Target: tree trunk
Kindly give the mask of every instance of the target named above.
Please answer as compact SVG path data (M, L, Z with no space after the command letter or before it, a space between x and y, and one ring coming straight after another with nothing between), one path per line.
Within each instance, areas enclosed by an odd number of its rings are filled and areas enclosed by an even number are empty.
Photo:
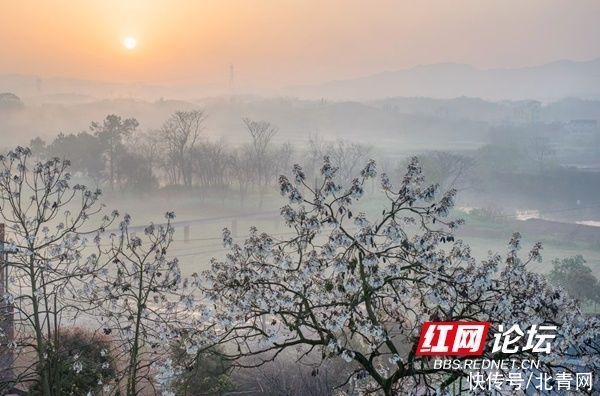
M41 321L40 320L39 303L37 299L33 297L32 304L33 316L37 348L38 362L40 368L39 370L42 393L45 396L52 396L49 380L49 375L48 360L45 351L46 350ZM33 255L30 261L30 278L32 291L32 295L35 296L37 288L35 276L36 270Z

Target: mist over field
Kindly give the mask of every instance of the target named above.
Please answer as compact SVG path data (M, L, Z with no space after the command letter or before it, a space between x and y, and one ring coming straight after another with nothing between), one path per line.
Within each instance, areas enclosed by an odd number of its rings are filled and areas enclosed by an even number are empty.
M593 371L598 368L600 277L600 53L597 3L552 1L489 3L465 1L456 7L441 2L428 6L382 1L375 7L328 2L250 7L247 3L200 5L109 1L105 4L41 6L33 13L15 3L0 15L0 42L6 50L0 63L0 218L2 247L1 334L12 340L0 342L0 394L16 389L46 395L78 394L179 395L249 393L254 395L463 394L465 373L427 371L428 360L413 354L421 322L453 320L526 321L537 324L584 323L580 333L558 337L586 347L561 344L567 363Z
M243 118L267 121L276 131L268 142L268 154L276 156L279 149L291 150L286 162L310 166L304 154L317 146L359 146L360 159L374 158L389 171L397 170L408 157L416 155L431 162L432 171L450 173L431 176L454 186L463 185L458 199L467 207L482 208L492 203L507 215L516 216L515 211L552 211L547 215L539 217L570 222L598 222L596 180L600 166L600 140L597 121L600 117L600 69L596 60L585 62L560 62L524 69L488 71L505 77L480 77L483 72L466 66L442 65L422 66L408 71L312 86L306 94L284 95L261 93L236 94L234 90L209 95L200 87L171 87L6 75L0 79L7 92L2 95L0 131L5 149L15 145L27 145L38 137L48 149L59 135L93 134L89 126L111 114L136 120L139 125L121 140L126 153L143 156L137 142L156 141L156 150L147 159L153 179L151 186L133 187L123 180L112 194L142 194L135 189L148 188L160 192L182 183L166 178L168 145L164 135L166 122L174 113L201 110L203 114L195 142L188 142L195 164L190 164L193 179L185 195L220 194L230 198L238 193L230 180L220 181L226 191L216 193L213 186L205 186L200 174L203 145L219 145L223 151L220 156L224 163L231 151L240 150L253 140ZM56 143L47 155L80 157L81 153L62 150ZM83 139L74 139L72 150L89 151ZM104 170L98 168L95 182L106 188ZM461 170L449 169L444 161L463 161ZM498 93L498 86L510 94ZM274 172L270 180L274 183L277 176ZM370 90L363 94L361 86Z
M191 87L159 87L61 79L43 79L24 76L3 76L1 82L12 91L2 94L0 131L5 150L15 145L31 145L35 155L41 158L56 156L71 160L76 178L103 189L108 205L133 214L139 222L155 221L163 211L174 209L196 243L183 243L183 224L176 234L187 271L208 267L208 259L220 250L218 239L221 228L235 223L241 236L255 223L272 232L285 230L276 212L286 201L280 197L276 185L278 174L289 174L293 163L316 171L323 156L331 156L339 167L350 167L345 173L348 181L369 158L376 159L379 169L399 179L410 156L420 157L427 179L458 191L455 214L468 220L460 232L482 254L502 248L513 231L522 231L526 243L544 240L546 261L536 268L543 273L550 269L549 260L583 254L594 274L600 275L600 106L597 60L586 62L560 62L527 69L490 71L505 76L482 81L481 72L472 68L449 65L422 66L414 70L298 89L298 95L220 93L206 96L204 89ZM120 137L111 188L108 157L97 129L89 127L112 114L137 120L136 126ZM186 154L178 152L176 130L168 137L177 113L193 119L195 110L198 124L180 144ZM270 132L260 159L253 152L252 128L243 120L264 121ZM372 206L377 206L377 188L373 188ZM463 81L479 82L469 88ZM412 73L412 86L405 83ZM481 96L465 96L476 91ZM508 99L489 99L505 95Z

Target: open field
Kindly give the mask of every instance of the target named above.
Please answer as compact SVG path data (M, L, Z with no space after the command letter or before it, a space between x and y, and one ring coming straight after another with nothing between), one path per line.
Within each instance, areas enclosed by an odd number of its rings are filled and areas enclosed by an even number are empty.
M192 192L186 195L178 193L175 208L173 196L157 194L145 199L120 197L117 204L120 212L132 214L135 225L141 226L151 221L158 223L162 222L164 212L175 209L177 216L175 220L176 231L171 253L180 259L184 272L188 274L208 269L210 259L224 257L225 251L221 242L221 234L224 227L231 229L235 237L241 240L247 235L250 227L255 226L260 230L282 238L291 233L279 216L277 209L287 203L277 194L268 194L263 210L258 207L256 197L250 197L246 203L245 208L241 209L237 199L216 200L209 198L202 199ZM504 253L508 242L513 232L518 231L522 233L524 246L522 250L524 257L532 244L540 240L543 244L542 263L533 263L532 268L535 272L546 273L551 267L551 260L555 258L563 258L581 254L585 259L595 275L600 278L600 240L595 243L583 242L585 238L570 240L565 239L563 234L557 233L556 229L561 227L559 223L538 224L534 227L513 219L484 219L474 218L466 215L466 224L457 234L460 238L469 243L475 256L484 260L490 251ZM378 199L366 200L364 210L373 213L380 212L385 202ZM582 227L583 233L588 232L593 238L600 233L595 227ZM564 224L566 230L571 229L574 225ZM110 198L107 207L112 208ZM455 212L462 217L465 213ZM187 237L185 227L189 229Z

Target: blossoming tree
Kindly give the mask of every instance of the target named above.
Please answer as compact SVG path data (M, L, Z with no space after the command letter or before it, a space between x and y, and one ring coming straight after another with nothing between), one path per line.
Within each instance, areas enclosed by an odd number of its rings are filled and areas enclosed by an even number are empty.
M86 280L102 269L93 248L89 249L91 238L111 224L114 218L100 216L99 190L89 190L84 185L71 185L71 175L68 171L69 162L56 158L43 162L32 163L30 149L19 147L5 155L0 156L0 222L5 223L7 231L2 253L7 255L4 272L7 289L1 300L6 308L2 319L13 329L13 334L4 334L2 342L11 352L10 373L6 373L2 386L6 387L17 382L28 385L35 383L44 395L60 394L60 366L57 351L60 338L61 326L72 321L87 308L77 300L77 290L84 286ZM79 364L75 355L72 364L76 371Z
M161 384L156 378L169 382L175 374L166 358L172 344L192 328L198 330L201 322L189 313L192 309L201 310L192 291L197 290L198 276L182 277L176 258L167 256L174 230L172 225L173 213L166 213L166 224L137 228L132 226L130 216L125 215L115 231L108 230L120 216L116 210L110 215L102 215L101 192L72 182L68 161L56 158L43 162L32 163L30 149L19 147L0 158L0 222L6 225L6 241L2 241L3 252L8 258L0 269L8 276L6 293L2 296L1 322L14 330L1 335L4 368L0 381L0 394L15 384L46 396L63 394L62 380L91 372L100 373L103 383L95 384L107 394L135 395ZM74 325L82 326L87 331L99 330L106 343L97 362L75 350L65 353L60 344L64 341L63 331ZM193 338L186 337L186 344L193 348ZM97 364L97 367L85 367L84 364Z
M322 181L315 187L306 182L302 167L294 166L292 180L282 175L279 181L281 193L289 198L290 204L283 207L280 212L294 235L281 240L252 228L249 237L241 244L235 244L226 228L223 235L225 245L231 249L224 261L213 260L211 271L204 272L206 297L216 306L215 322L220 330L220 342L235 345L226 349L226 355L243 367L251 367L273 360L283 351L292 348L300 350L300 361L316 354L325 359L338 356L349 362L350 373L345 383L366 392L381 392L385 394L430 394L463 383L465 371L434 368L431 358L415 355L415 345L424 321L490 321L493 333L502 325L556 325L559 333L551 355L540 356L546 370L572 367L573 359L597 367L600 362L593 354L599 328L596 320L585 318L574 301L548 285L542 276L528 271L527 263L540 260L541 245L537 244L525 258L519 258L520 235L514 235L505 258L495 253L479 263L472 256L469 246L453 237L453 231L462 221L448 219L456 192L451 190L439 196L436 185L425 186L419 162L413 158L398 186L394 187L386 175L381 175L381 186L385 200L377 216L354 212L368 180L376 177L376 164L371 160L348 187L336 182L336 170L326 157L321 171ZM530 358L532 353L520 351L509 356L516 359ZM492 355L488 344L485 356L499 359L503 354Z
M142 229L132 228L130 215L125 215L119 225L118 231L110 234L107 248L103 248L99 238L97 243L112 265L111 270L102 273L83 294L92 302L96 302L95 316L101 322L101 331L113 340L113 354L122 364L123 370L113 387L107 383L106 391L125 388L125 394L133 396L145 392L157 392L156 385L163 387L175 374L171 369L171 364L165 356L172 343L178 342L191 326L199 327L190 312L197 307L196 297L193 293L197 284L197 274L189 278L182 277L177 258L168 256L168 250L173 240L174 229L171 222L175 215L168 211L165 224L152 224ZM162 381L155 381L157 377Z

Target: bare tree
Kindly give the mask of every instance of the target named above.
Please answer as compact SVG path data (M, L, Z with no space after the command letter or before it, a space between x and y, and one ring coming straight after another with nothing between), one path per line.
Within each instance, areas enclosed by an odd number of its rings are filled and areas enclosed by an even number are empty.
M305 164L303 164L303 169L305 169L306 174L315 188L318 187L320 176L319 165L326 155L327 145L319 136L316 132L314 135L310 135L309 138L307 150L307 160Z
M362 144L349 142L343 140L331 141L326 141L316 136L310 136L308 150L308 160L306 166L306 172L314 181L315 189L322 180L317 164L321 163L324 157L328 157L334 167L338 169L336 176L336 181L346 183L350 182L361 164L367 161L368 157L373 148Z
M295 150L293 145L289 141L276 148L274 153L273 164L271 172L275 177L286 172L291 169L294 162L294 154Z
M249 185L255 181L255 173L252 168L252 154L250 146L244 146L229 155L228 165L230 177L234 183L237 183L240 197L240 206L243 208L245 204L245 200L248 192Z
M201 185L210 189L214 189L221 190L225 185L225 181L227 166L227 155L225 142L220 140L215 142L205 141L196 148L194 152L194 174L199 180Z
M176 176L178 181L181 180L185 186L192 186L192 156L195 145L201 133L206 116L203 110L194 110L192 111L180 111L173 114L165 123L162 128L163 135L168 149L168 156L177 170Z
M548 164L554 157L556 153L551 143L549 138L544 136L532 136L527 147L527 151L531 159L537 164L539 172L544 172Z
M134 133L127 148L132 152L137 154L142 158L143 158L151 172L154 173L159 164L161 155L161 133L157 130L151 130L147 131Z
M257 174L257 184L259 191L259 207L262 208L264 197L264 188L269 182L268 173L269 156L270 144L272 139L278 131L277 127L266 121L254 121L248 118L244 118L243 121L252 139L251 143L253 159Z
M336 176L337 181L343 183L349 183L359 170L360 166L367 161L371 151L372 151L371 147L362 144L349 142L342 140L337 140L336 142L328 144L326 147L326 153L325 155L329 157L332 165L338 169Z
M442 151L434 151L420 156L420 161L422 165L424 173L431 182L438 183L442 190L455 189L459 191L467 189L472 186L472 181L469 173L474 167L476 162L474 158L460 154ZM406 164L403 164L398 171L400 175Z

